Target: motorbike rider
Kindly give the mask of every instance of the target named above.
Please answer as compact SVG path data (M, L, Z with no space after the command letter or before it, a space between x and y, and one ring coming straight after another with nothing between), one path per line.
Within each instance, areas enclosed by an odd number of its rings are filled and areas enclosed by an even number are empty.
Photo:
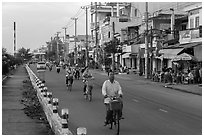
M104 102L106 109L106 118L105 123L104 127L105 126L110 123L110 119L112 115L110 108L110 104L109 104L111 100L110 99L109 97L112 96L119 97L120 99L120 101L123 108L122 97L123 95L121 87L118 81L116 81L114 76L114 72L110 71L109 76L109 80L107 80L103 83L102 90L102 94L104 97ZM120 115L121 119L123 119L122 115L122 111L121 109Z

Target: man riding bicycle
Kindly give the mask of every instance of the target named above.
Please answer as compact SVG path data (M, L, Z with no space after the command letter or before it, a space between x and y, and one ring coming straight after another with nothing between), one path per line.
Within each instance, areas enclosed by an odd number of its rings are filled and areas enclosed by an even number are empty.
M104 103L106 107L106 118L105 123L104 127L105 126L110 123L111 115L110 104L109 104L111 100L110 97L119 97L121 103L122 105L122 99L121 99L123 94L122 91L121 87L119 83L119 82L116 81L114 77L114 72L110 71L109 76L109 80L107 80L103 83L102 90L102 94L104 97ZM122 118L122 108L120 114L121 120Z

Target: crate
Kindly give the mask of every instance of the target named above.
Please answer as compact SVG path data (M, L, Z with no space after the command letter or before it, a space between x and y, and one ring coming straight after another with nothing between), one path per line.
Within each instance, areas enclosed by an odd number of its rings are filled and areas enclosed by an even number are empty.
M110 101L110 110L121 110L122 109L122 105L120 101L116 100L112 100L114 101Z

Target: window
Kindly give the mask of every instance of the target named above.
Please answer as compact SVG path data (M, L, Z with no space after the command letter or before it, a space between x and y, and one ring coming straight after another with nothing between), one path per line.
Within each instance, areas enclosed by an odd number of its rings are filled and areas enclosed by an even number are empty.
M195 28L198 28L199 26L199 16L195 17Z
M194 28L194 19L192 17L190 20L190 28Z
M135 17L137 17L137 9L135 9Z
M108 33L108 38L110 38L110 30Z

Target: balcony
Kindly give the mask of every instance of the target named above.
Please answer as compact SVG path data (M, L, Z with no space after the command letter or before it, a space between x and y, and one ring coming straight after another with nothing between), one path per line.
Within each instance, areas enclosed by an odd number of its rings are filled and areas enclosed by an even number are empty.
M180 31L179 34L179 40L180 44L188 43L195 42L201 42L202 41L202 37L201 33L202 35L202 30L200 29L191 29L193 30L188 30Z
M92 30L100 28L99 27L99 22L95 23L96 22L92 22L91 24L90 22L90 29Z
M105 26L110 24L110 17L108 15L103 21L103 23Z

